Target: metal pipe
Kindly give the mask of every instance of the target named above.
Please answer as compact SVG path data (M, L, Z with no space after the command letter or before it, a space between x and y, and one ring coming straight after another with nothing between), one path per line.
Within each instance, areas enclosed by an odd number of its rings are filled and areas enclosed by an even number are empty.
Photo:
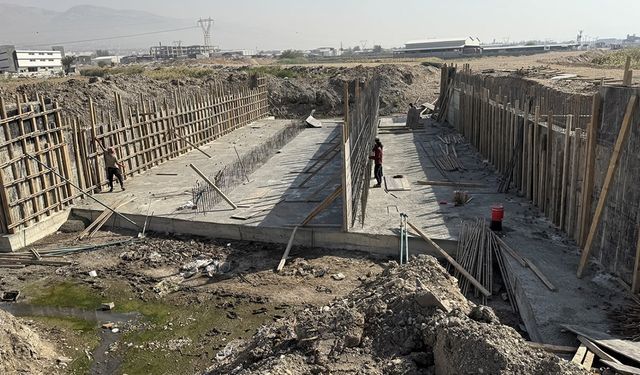
M47 165L41 162L37 159L29 154L25 154L25 156L35 161L42 166L46 168L60 178L81 192L85 196L90 198L116 215L121 217L138 228L141 227L136 223L122 214L119 213L110 207L106 205L91 195L85 192L79 187L69 180Z

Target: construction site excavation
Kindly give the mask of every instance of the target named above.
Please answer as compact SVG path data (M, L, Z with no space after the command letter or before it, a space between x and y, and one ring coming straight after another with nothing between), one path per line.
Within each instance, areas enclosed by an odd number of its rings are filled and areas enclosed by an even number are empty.
M544 55L317 63L297 65L216 63L197 67L179 61L158 66L134 65L135 72L106 67L100 75L0 81L0 374L640 374L640 86L629 61L623 68L573 64L583 52L551 52ZM187 73L202 68L207 74Z

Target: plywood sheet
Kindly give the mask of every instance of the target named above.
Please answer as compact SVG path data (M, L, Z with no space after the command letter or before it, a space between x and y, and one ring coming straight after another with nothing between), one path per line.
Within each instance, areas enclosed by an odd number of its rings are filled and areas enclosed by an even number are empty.
M404 177L399 178L395 178L392 176L386 176L384 177L386 189L389 191L410 191L411 187L408 180Z

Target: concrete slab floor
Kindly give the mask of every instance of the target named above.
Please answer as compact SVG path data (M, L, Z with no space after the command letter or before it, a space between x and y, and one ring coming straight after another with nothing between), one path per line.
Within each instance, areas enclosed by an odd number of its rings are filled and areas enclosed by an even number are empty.
M192 190L198 180L202 181L188 165L192 163L208 176L212 176L227 165L235 162L237 158L234 147L243 155L280 130L285 126L291 123L291 120L278 120L264 119L256 122L234 131L200 148L204 151L213 156L212 160L197 150L193 150L177 158L150 169L125 181L126 191L120 191L120 187L116 185L113 193L105 192L100 193L94 196L105 204L112 205L116 202L127 198L135 200L121 207L118 212L137 214L149 212L156 216L178 217L189 219L200 219L205 216L189 209L179 209L192 199ZM85 199L76 207L103 210L102 206L91 200Z
M479 217L489 220L492 205L499 203L505 206L503 238L511 247L532 261L558 289L554 292L549 290L534 274L529 268L524 268L512 258L507 256L523 306L532 339L549 343L575 345L575 334L562 334L560 325L574 322L579 325L605 331L608 327L607 308L617 306L624 302L625 296L619 284L605 275L591 272L583 280L575 276L580 249L526 200L513 194L496 194L499 181L492 166L484 163L481 156L469 144L463 143L456 146L457 153L466 170L441 173L434 165L432 158L438 148L436 137L456 133L451 127L428 121L424 130L410 133L380 134L379 138L385 146L384 174L388 176L399 175L407 176L413 190L386 192L382 189L371 189L367 209L367 216L364 227L353 229L358 231L383 233L388 232L398 233L399 221L399 211L409 215L409 219L430 236L438 238L458 238L462 221ZM452 203L455 187L415 185L418 180L477 182L483 184L486 188L461 188L473 197L472 202L456 208ZM391 125L392 119L386 119L382 125Z
M488 218L492 204L499 203L505 206L504 238L513 248L534 262L559 290L554 292L547 289L531 271L507 257L527 311L529 323L537 326L531 336L540 341L559 344L574 344L574 335L561 333L560 324L567 323L606 330L606 307L619 305L625 299L619 285L600 275L576 279L575 274L579 249L525 200L514 195L497 193L498 178L491 166L487 165L473 148L464 142L455 146L465 171L440 173L431 159L438 149L436 136L455 133L449 126L428 122L423 130L408 132L382 131L379 136L385 146L385 175L390 176L401 174L409 180L412 190L387 192L383 189L371 189L364 226L358 222L352 231L364 234L398 235L399 212L407 213L410 220L433 238L451 239L458 237L462 221L479 217ZM232 200L252 207L232 211L224 201L205 214L177 209L191 199L191 190L198 177L187 167L191 161L209 175L237 159L232 145L234 141L241 155L285 125L287 121L264 120L236 131L204 147L206 151L214 154L213 161L194 151L148 171L127 182L126 193L99 194L99 198L111 203L125 194L137 197L136 201L123 207L124 213L143 214L148 210L155 216L172 217L206 223L221 223L257 227L285 227L297 224L340 184L340 154L329 151L340 138L340 121L324 120L324 128L304 130L255 172L249 175L250 182L239 186L228 195ZM420 180L476 182L484 184L484 188L465 189L474 199L468 204L459 208L452 205L454 187L415 185ZM340 198L311 223L337 232L341 223L341 203ZM382 118L382 126L398 127L404 124L403 117ZM97 204L85 201L86 208L102 210ZM245 220L237 220L230 216L253 216ZM161 176L162 173L177 173L179 176Z

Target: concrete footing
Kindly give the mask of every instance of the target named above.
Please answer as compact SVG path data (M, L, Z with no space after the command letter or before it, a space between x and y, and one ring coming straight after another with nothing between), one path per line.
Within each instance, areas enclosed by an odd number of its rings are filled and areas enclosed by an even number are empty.
M0 252L12 252L30 245L37 241L50 235L56 232L67 220L71 211L70 208L53 214L45 219L14 234L4 235L0 237Z
M213 238L283 244L287 244L293 230L293 227L271 227L209 222L179 219L159 216L153 216L148 219L147 230L152 232L182 234ZM394 235L344 232L334 228L312 227L298 228L293 245L320 248L355 250L392 257L399 256L399 237ZM426 254L439 256L435 249L418 237L409 237L409 248L410 254ZM119 217L108 223L117 228L132 230L140 230L146 218L145 215L127 214L129 218L141 226L139 229ZM73 214L94 221L101 211L81 208L73 208ZM435 242L446 251L452 254L456 251L457 241L436 239Z

